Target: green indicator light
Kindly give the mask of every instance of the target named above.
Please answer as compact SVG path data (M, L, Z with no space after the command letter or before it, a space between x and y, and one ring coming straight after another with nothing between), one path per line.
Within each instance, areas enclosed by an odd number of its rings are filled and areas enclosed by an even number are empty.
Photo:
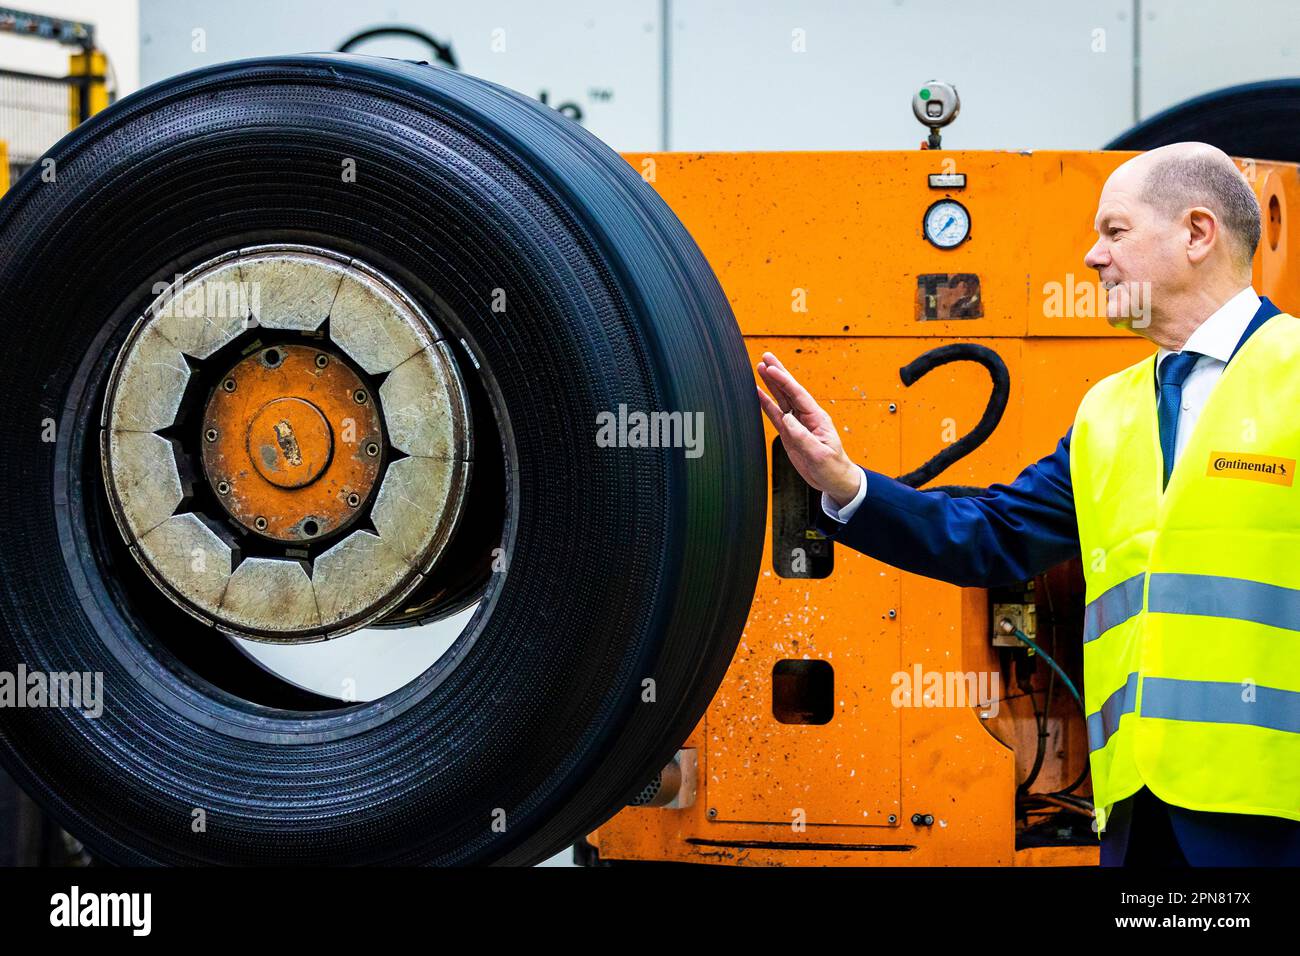
M928 88L923 88L919 94L920 98L924 101L930 99L931 93Z

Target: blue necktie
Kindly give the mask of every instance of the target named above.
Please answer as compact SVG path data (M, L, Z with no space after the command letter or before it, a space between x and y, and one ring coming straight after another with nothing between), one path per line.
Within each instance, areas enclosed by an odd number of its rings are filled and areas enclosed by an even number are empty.
M1178 420L1181 407L1183 383L1200 357L1199 353L1184 351L1167 356L1159 365L1159 387L1158 416L1160 440L1164 466L1164 487L1168 483L1174 463Z

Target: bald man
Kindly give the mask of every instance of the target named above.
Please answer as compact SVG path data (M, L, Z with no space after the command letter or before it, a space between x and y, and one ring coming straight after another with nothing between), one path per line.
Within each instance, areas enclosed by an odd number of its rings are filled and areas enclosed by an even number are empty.
M1300 324L1251 288L1252 262L1262 226L1254 192L1227 154L1204 143L1180 143L1145 152L1116 168L1103 187L1094 224L1098 238L1084 259L1106 288L1108 322L1148 338L1157 348L1152 356L1095 384L1080 404L1074 423L1052 454L1025 468L1015 480L969 498L916 490L848 459L830 416L770 351L758 365L760 402L802 478L823 493L819 526L828 536L896 567L961 586L990 587L1028 580L1058 563L1082 556L1087 581L1083 688L1102 865L1300 865L1300 487L1292 482L1300 449ZM1140 313L1130 294L1137 287L1149 290Z

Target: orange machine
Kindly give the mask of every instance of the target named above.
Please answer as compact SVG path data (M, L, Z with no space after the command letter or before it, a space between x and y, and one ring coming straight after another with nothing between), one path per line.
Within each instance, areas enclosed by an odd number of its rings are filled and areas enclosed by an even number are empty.
M1020 642L997 632L996 621L1009 616L1079 682L1083 584L1079 567L1064 566L1015 590L964 589L908 574L820 538L810 527L817 500L790 470L776 443L768 446L774 486L765 561L746 628L723 686L673 762L635 802L589 836L588 860L701 862L742 865L1093 865L1099 857L1086 781L1062 797L1086 766L1086 735L1079 707L1058 680L1047 705L1048 669ZM910 472L975 429L989 404L999 358L1009 387L1004 413L983 442L922 487L1008 483L1024 466L1054 450L1089 385L1154 350L1147 340L1109 327L1094 273L1084 266L1098 197L1107 174L1132 152L973 152L924 150L906 152L639 154L626 157L659 191L699 242L730 298L755 362L771 349L830 411L854 460L894 476ZM1242 160L1264 212L1264 233L1255 262L1255 287L1289 312L1300 308L1300 267L1287 253L1300 239L1300 172L1295 165ZM992 360L944 363L904 385L899 370L937 346L973 342L997 354ZM967 236L939 234L964 212ZM941 222L927 230L926 215L943 202ZM947 691L926 697L936 674ZM1038 757L1039 712L1043 712L1043 755Z

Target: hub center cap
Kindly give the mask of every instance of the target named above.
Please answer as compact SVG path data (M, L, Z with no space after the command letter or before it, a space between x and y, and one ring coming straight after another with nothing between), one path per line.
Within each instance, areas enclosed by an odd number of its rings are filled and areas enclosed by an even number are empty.
M261 477L282 488L300 488L314 481L326 467L332 450L332 433L328 422L317 407L299 398L288 397L271 401L254 416L246 434L246 447L251 463Z
M286 543L312 540L345 528L355 520L378 479L381 468L382 426L378 404L357 372L334 351L288 343L258 350L239 361L213 390L204 412L203 464L208 480L231 517L259 535Z

